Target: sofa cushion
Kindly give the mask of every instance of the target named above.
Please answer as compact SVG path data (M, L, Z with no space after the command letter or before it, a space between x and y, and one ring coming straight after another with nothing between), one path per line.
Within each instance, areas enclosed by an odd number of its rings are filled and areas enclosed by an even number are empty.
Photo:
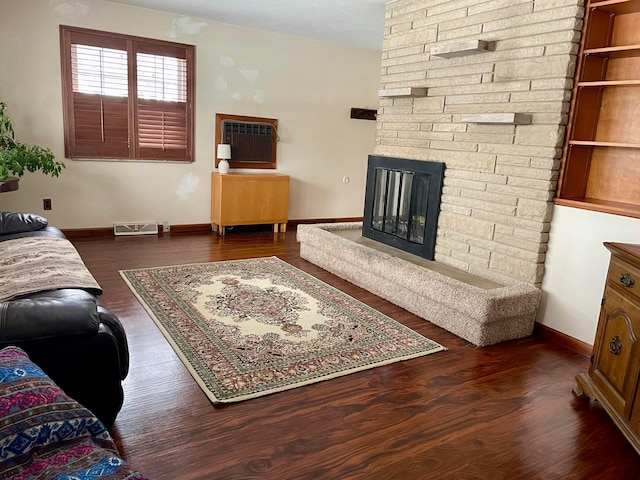
M86 478L106 480L115 479L147 479L142 475L134 471L119 457L116 447L105 426L88 410L69 397L30 360L24 351L16 347L8 347L0 351L0 478L24 479L37 478Z
M48 223L47 219L38 215L14 212L8 212L4 211L0 213L0 235L19 233L23 232L36 231L47 227Z

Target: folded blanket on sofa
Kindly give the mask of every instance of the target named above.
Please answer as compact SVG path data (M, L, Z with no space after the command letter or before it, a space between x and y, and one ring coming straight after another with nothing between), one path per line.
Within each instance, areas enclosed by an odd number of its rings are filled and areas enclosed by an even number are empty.
M133 470L119 455L115 445L104 425L88 410L70 398L30 360L24 351L16 347L7 347L0 351L0 478L10 478L16 480L38 479L119 480L149 480L145 476Z
M74 246L67 239L51 237L25 237L0 242L0 301L5 301L23 295L35 292L65 288L81 288L98 295L102 293L101 288L88 270Z

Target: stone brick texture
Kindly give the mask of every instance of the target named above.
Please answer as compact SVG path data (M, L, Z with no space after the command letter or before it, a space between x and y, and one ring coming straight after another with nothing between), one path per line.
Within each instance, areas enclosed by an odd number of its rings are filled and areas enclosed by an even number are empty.
M504 282L513 279L537 285L541 285L556 186L584 11L583 0L397 0L387 4L380 88L418 87L427 88L427 96L419 98L380 98L375 154L445 163L444 189L436 243L436 260L484 277ZM523 113L531 115L531 125L464 123L461 115L478 113ZM490 50L449 58L430 56L432 47L458 43L467 40L489 41Z

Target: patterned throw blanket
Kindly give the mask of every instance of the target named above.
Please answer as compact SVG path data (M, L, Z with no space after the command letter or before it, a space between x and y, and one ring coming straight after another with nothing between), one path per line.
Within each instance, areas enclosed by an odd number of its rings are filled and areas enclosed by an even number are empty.
M5 301L23 295L41 291L65 288L79 288L87 290L95 294L101 294L102 290L86 267L77 251L67 239L52 237L25 237L0 242L0 301Z
M91 412L66 395L40 368L30 361L25 352L15 346L0 350L0 478L18 480L150 480L129 466L119 455L115 445L106 428Z

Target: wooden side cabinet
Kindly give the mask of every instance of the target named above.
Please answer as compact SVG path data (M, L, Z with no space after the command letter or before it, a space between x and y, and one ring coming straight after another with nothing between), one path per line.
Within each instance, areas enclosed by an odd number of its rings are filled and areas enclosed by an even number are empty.
M226 226L265 224L273 224L273 232L285 232L288 218L288 206L290 178L286 175L278 174L251 174L235 173L221 174L213 171L211 190L211 221L212 231L224 235Z
M576 379L577 385L574 391L578 396L587 396L599 401L639 454L640 452L640 276L640 245L613 243L604 243L611 253L611 257L596 335L591 366L588 372L577 375Z

